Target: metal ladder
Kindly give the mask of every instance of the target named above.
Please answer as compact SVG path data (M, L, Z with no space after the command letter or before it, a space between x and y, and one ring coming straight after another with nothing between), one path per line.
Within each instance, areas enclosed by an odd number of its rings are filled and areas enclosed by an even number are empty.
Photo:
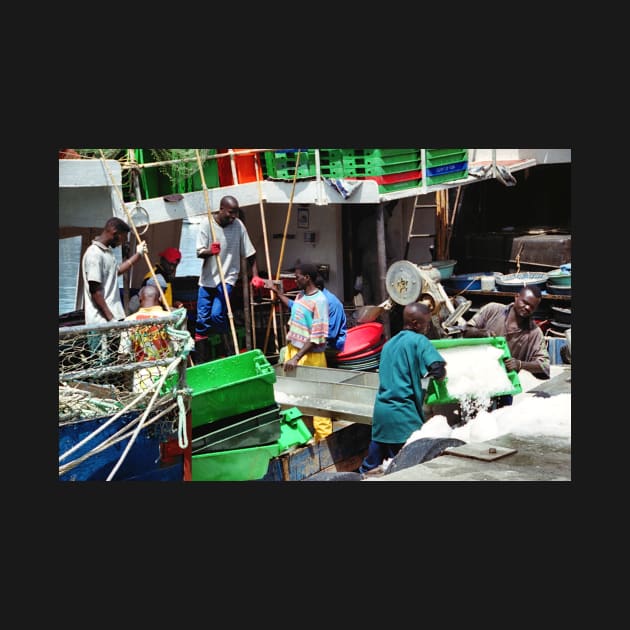
M408 255L410 245L410 241L415 238L428 237L435 237L435 234L421 233L417 234L413 232L416 210L418 208L437 208L437 204L418 204L418 200L420 195L415 197L409 225L408 235L403 258L406 260Z

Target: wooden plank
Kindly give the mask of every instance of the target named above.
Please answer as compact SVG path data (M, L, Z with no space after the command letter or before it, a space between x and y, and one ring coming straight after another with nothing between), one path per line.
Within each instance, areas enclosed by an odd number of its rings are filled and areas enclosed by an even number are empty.
M365 455L371 435L371 427L360 423L353 423L334 432L324 440L316 444L301 447L272 459L263 481L300 481L324 470L350 471L357 468Z

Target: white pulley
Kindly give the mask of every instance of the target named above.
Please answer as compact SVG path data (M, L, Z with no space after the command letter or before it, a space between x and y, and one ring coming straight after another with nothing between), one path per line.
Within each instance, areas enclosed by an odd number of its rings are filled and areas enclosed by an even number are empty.
M386 290L393 301L401 305L406 305L417 301L420 296L422 289L424 283L418 267L409 261L405 260L401 260L392 264L388 270L386 276Z

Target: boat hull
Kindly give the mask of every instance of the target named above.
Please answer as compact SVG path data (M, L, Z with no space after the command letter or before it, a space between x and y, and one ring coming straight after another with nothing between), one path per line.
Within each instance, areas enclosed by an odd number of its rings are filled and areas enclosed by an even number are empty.
M160 444L164 442L164 436L158 427L150 426L140 432L112 480L183 480L183 456L162 460ZM120 441L98 453L93 455L59 476L59 481L106 481L128 444L129 438ZM59 455L65 452L105 424L111 416L59 425ZM105 439L118 431L139 415L139 410L123 415L104 429L96 436L59 463L62 464L87 454Z

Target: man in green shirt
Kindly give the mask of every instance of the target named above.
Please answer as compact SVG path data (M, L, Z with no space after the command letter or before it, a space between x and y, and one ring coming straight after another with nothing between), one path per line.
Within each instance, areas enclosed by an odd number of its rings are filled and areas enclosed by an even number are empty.
M372 433L367 455L357 471L363 474L377 471L386 458L392 458L398 453L412 433L420 429L424 421L424 417L422 409L425 393L422 388L421 377L433 377L441 380L446 376L445 361L426 336L431 319L431 313L426 304L418 302L406 305L403 311L403 328L383 345L379 366L379 385L374 406L372 422Z

